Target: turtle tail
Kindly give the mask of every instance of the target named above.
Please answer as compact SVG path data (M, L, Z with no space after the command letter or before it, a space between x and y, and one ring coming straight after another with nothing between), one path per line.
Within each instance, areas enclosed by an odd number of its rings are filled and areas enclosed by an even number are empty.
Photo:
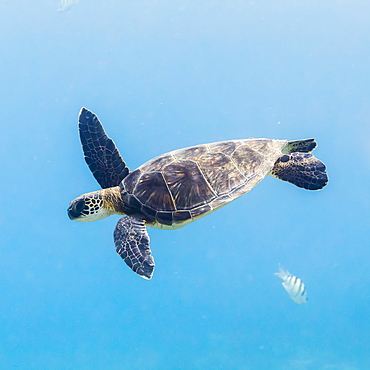
M281 180L290 182L298 187L304 188L308 190L318 190L323 188L328 182L328 178L325 164L319 160L312 154L305 152L293 152L288 154L283 154L275 163L269 174ZM309 144L306 148L310 148Z

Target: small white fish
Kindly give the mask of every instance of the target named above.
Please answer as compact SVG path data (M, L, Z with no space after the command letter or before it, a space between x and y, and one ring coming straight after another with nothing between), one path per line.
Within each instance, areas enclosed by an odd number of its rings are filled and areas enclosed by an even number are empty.
M59 8L56 10L61 11L66 11L73 7L75 4L79 3L79 0L61 0L59 3Z
M282 284L284 288L288 293L291 299L297 304L302 305L307 303L307 294L304 283L300 279L295 276L291 275L287 270L284 270L279 264L279 272L273 274L284 280Z

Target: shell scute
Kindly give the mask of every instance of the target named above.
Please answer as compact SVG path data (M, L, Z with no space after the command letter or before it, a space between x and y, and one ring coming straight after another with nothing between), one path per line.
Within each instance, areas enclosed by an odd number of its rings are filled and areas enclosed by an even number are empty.
M207 148L206 145L200 145L198 146L191 147L180 151L176 151L174 152L174 156L178 159L185 159L190 158L195 160L197 159L203 154L207 152Z
M148 219L152 221L155 220L157 212L156 211L156 210L148 206L144 205L141 206L141 211Z
M152 172L148 173L144 173L141 177L136 186L134 192L135 195L141 203L157 210L166 211L173 211L176 209L173 202L172 197L166 185L164 178L160 172Z
M134 213L140 211L142 203L134 196L129 196L128 199L128 205L132 211Z
M229 192L236 187L243 183L244 179L239 170L232 161L230 157L220 152L213 153L211 152L203 155L199 158L197 162L208 182L211 186L218 196Z
M213 143L208 145L211 152L216 153L216 152L220 152L226 155L231 156L237 146L236 142L234 141L226 141L228 142L223 142Z
M167 225L172 225L173 221L173 213L171 212L165 212L159 211L161 212L157 212L156 219L156 220L162 224Z
M235 162L240 172L245 177L249 177L250 175L259 171L260 167L264 160L264 156L257 151L253 149L250 145L240 145L234 152L232 156L233 161Z
M140 165L140 169L144 172L151 172L160 171L164 168L163 167L169 164L174 161L174 157L169 153L162 155L151 160L150 160L141 166Z
M204 214L212 211L212 209L210 205L204 205L197 207L191 210L191 216L194 218L198 217Z
M242 140L243 144L248 146L251 149L258 152L263 153L268 153L272 148L272 144L273 140L267 139L249 139L245 140Z
M127 175L122 182L120 186L126 190L124 191L126 191L131 194L134 192L134 189L141 175L141 173L140 169L137 169Z
M190 211L177 211L173 213L173 218L175 222L179 222L187 220L191 218L191 214Z
M197 164L193 161L185 161L181 160L166 166L163 170L163 175L170 190L178 210L189 210L200 205L207 203L213 200L216 196L212 189L206 181Z

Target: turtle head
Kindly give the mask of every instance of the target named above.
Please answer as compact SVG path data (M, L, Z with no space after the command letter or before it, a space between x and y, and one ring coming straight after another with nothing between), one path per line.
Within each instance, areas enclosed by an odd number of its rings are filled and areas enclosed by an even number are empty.
M70 219L75 221L82 222L89 222L99 220L103 218L107 217L114 213L114 212L105 206L104 198L100 190L95 192L87 193L80 196L73 200L70 204L68 210L68 215Z

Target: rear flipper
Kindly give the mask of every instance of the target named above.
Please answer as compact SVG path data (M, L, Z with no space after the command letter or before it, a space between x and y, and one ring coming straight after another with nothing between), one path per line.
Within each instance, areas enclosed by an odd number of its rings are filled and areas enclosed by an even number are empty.
M284 181L287 181L299 187L309 190L318 190L323 188L328 182L328 177L326 173L326 165L309 153L293 152L295 153L286 154L282 155L276 162L273 168L269 174L270 175Z
M283 151L284 154L289 154L295 152L301 152L308 153L314 150L317 146L315 139L301 139L303 140L289 141L287 144L284 148Z

